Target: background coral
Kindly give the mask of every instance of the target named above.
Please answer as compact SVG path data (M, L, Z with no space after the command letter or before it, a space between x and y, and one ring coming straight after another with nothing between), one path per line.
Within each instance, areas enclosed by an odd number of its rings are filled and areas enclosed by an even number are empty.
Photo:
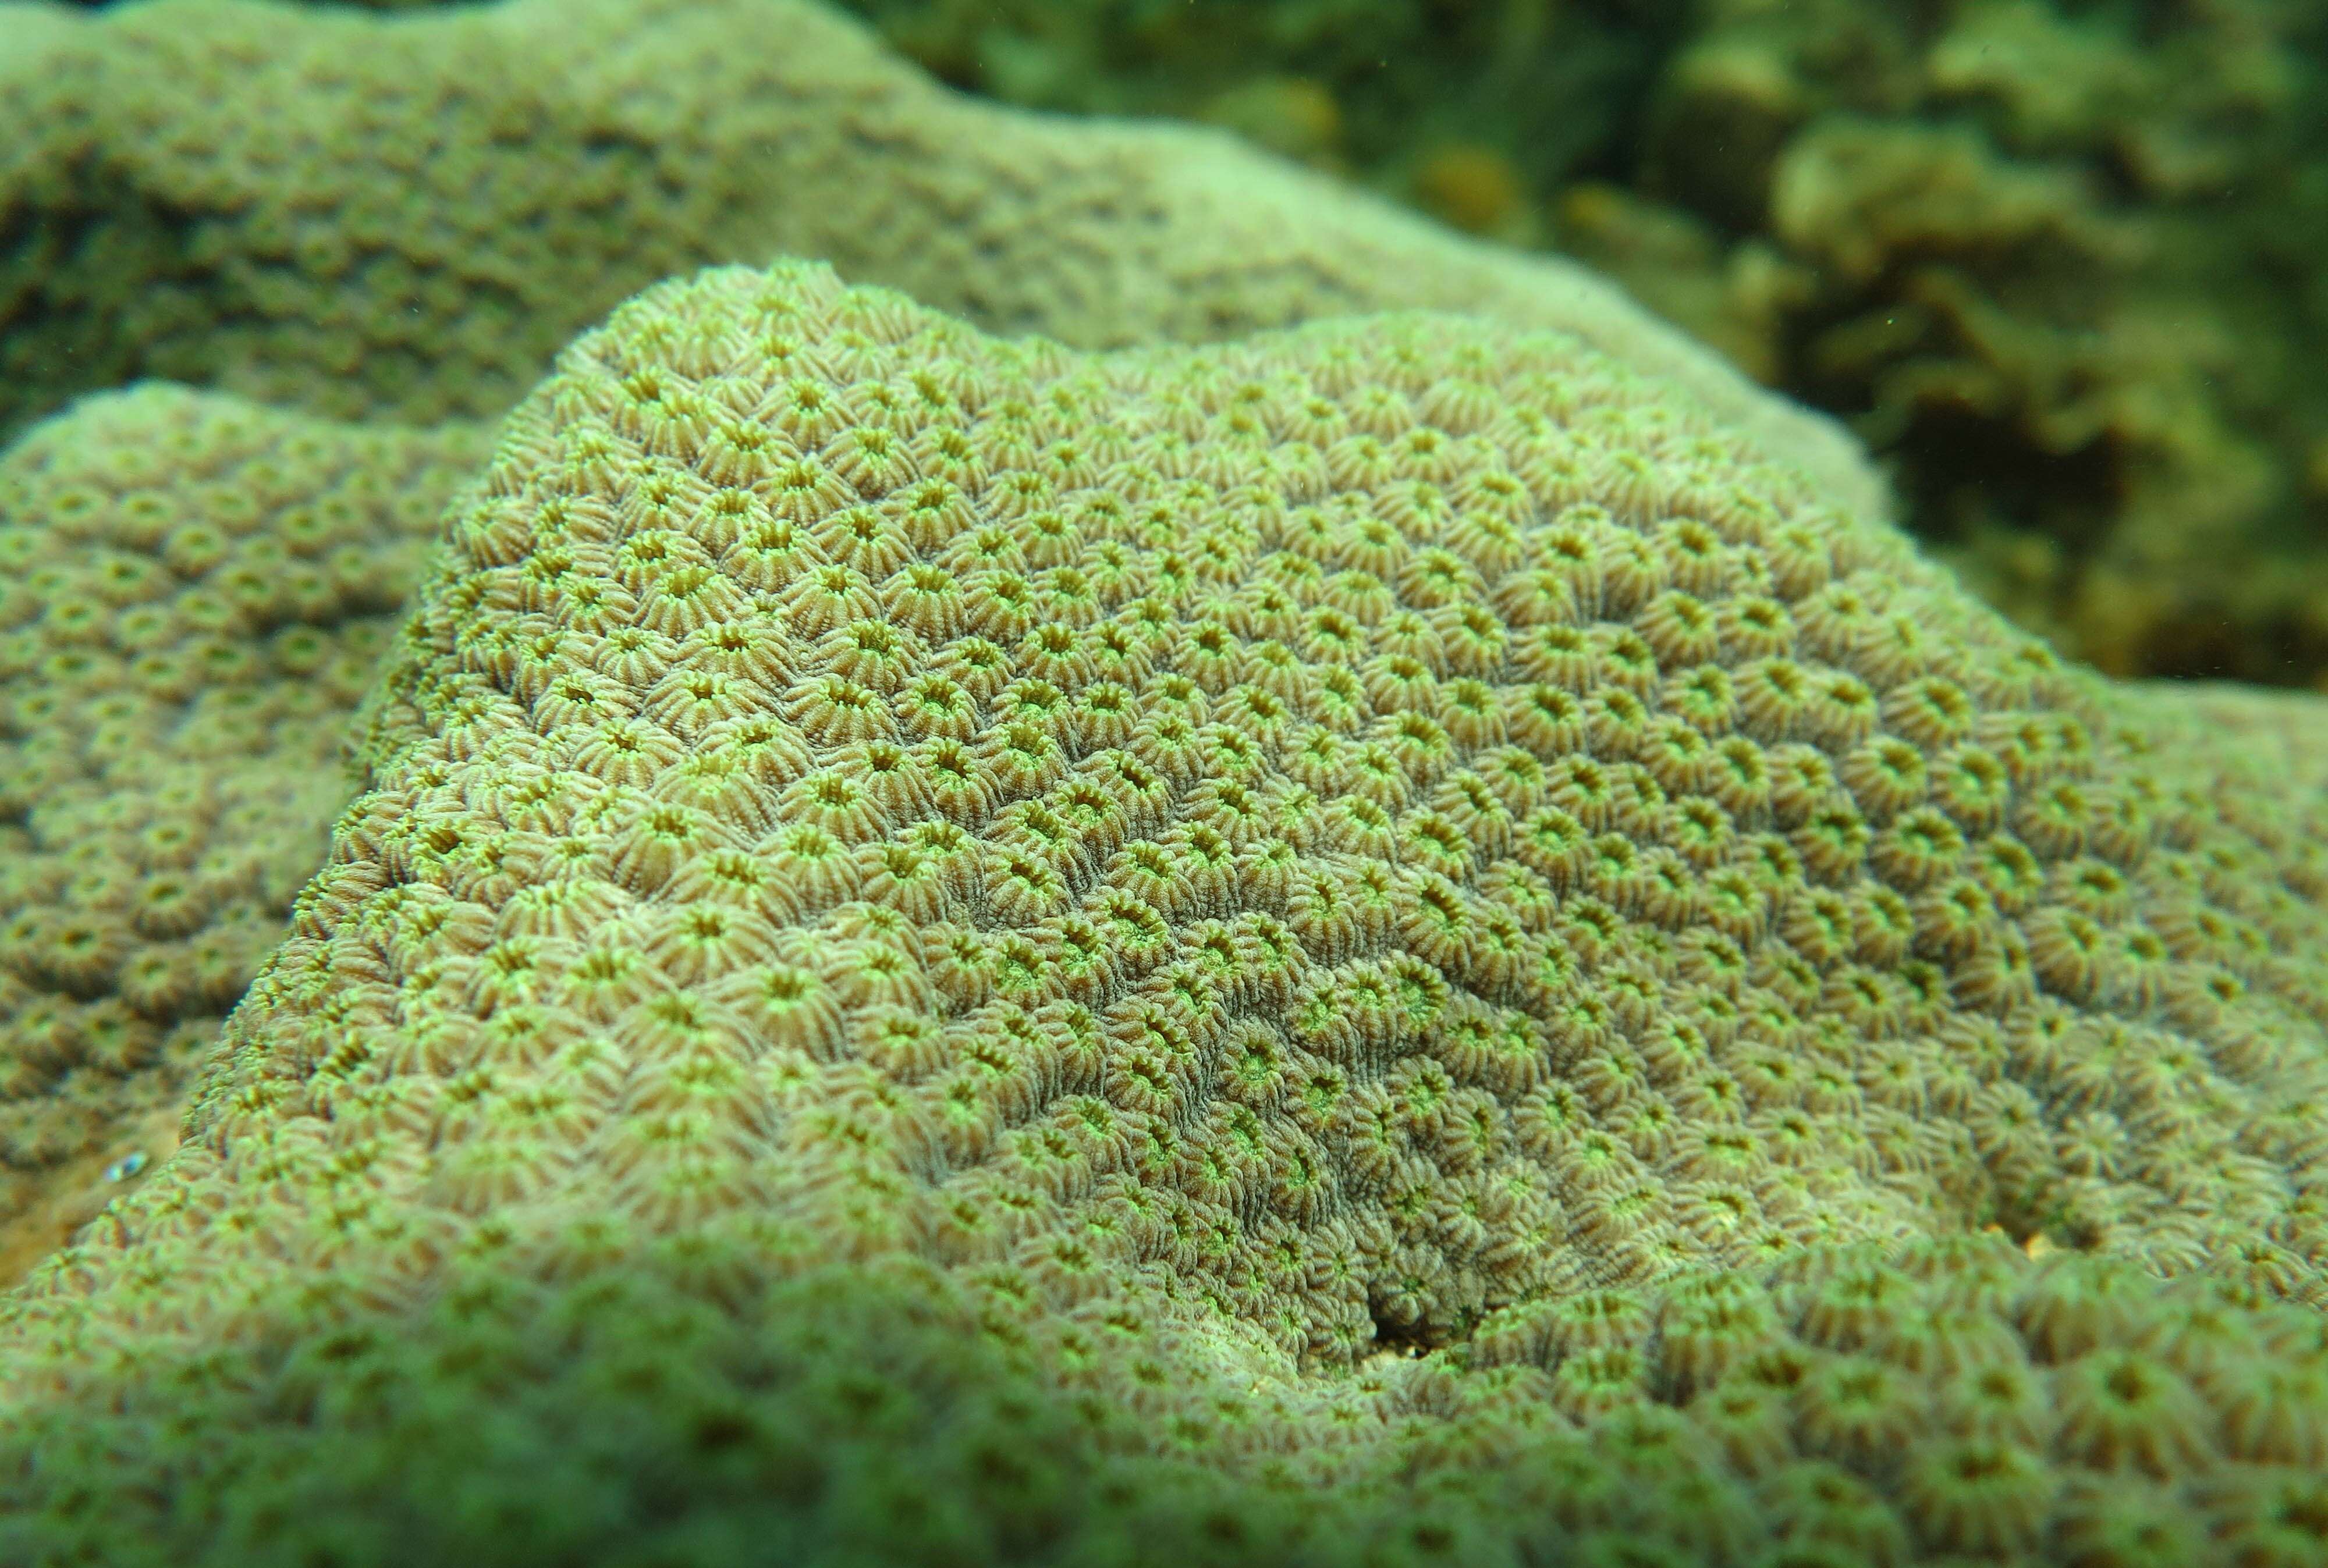
M329 821L353 787L336 753L455 480L488 446L483 432L359 430L250 406L229 397L155 387L91 398L37 427L0 457L0 1280L14 1280L86 1219L117 1181L169 1148L192 1066L283 927L293 896L321 858Z
M1670 388L1562 338L1429 315L1328 324L1215 349L1084 355L1001 341L801 264L668 284L618 311L512 418L397 649L363 748L370 782L195 1095L181 1153L1 1306L9 1431L43 1462L0 1466L16 1542L112 1563L206 1550L382 1561L450 1532L554 1562L583 1542L690 1561L759 1530L828 1550L997 1557L1445 1560L1624 1550L1636 1561L2136 1559L2196 1545L2234 1558L2318 1552L2328 1432L2328 1153L2317 1110L2328 1060L2328 806L2287 757L2322 754L2320 705L2284 706L2295 742L2182 746L2205 696L2152 700L2075 672ZM854 1260L838 1317L801 1310L832 1262Z
M570 335L639 286L703 263L812 255L999 330L1043 331L1080 346L1216 337L1336 313L1398 305L1478 309L1522 324L1563 327L1685 385L1825 475L1839 499L1873 510L1885 504L1860 451L1824 420L1762 393L1582 267L1470 243L1213 133L1161 126L1061 124L944 93L847 20L801 0L519 0L404 18L229 0L186 0L67 15L19 2L0 9L47 20L0 61L0 117L25 129L0 154L0 430L80 389L147 376L209 385L314 412L423 421L503 411Z
M2328 675L2328 573L2314 543L2328 525L2328 410L2311 369L2328 334L2317 257L2328 241L2328 35L2317 7L2292 0L2111 7L2084 0L1961 0L1912 8L1854 0L1775 7L1760 0L1450 5L1436 0L844 0L943 79L1009 102L1083 112L1159 114L1206 121L1500 240L1558 246L1590 261L1763 380L1850 419L1898 473L1910 525L2014 617L2105 670L2318 686ZM932 279L865 272L938 300ZM652 273L591 297L595 310Z
M1612 272L1650 303L1794 396L1847 416L1897 470L1911 527L1951 554L1991 600L2105 669L2316 684L2328 670L2328 576L2315 543L2328 523L2328 407L2314 369L2328 334L2319 257L2328 246L2328 20L2302 0L2122 6L2069 0L1956 0L1918 7L1858 0L1461 5L1298 0L1061 5L1040 0L848 0L944 79L1016 102L1206 117L1499 238L1555 243Z

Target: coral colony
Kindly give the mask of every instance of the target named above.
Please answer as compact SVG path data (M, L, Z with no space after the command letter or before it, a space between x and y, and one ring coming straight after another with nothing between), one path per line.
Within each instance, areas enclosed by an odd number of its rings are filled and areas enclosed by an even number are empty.
M16 5L50 91L174 64L176 97L94 96L49 127L47 209L108 233L141 324L60 283L8 326L9 354L77 341L125 391L17 382L22 433L0 460L0 1013L12 1293L0 1300L0 1561L48 1563L2307 1563L2328 1545L2328 706L2313 698L2112 684L2014 629L1889 524L1856 452L1568 268L1478 248L1196 133L1082 128L951 99L822 14L794 5L515 4L392 22L169 1L89 18ZM415 113L449 114L467 209L319 193L334 137ZM817 182L741 218L693 157L725 133L685 97L776 126L766 178ZM541 366L531 290L587 316L651 282ZM507 50L550 36L547 90L478 98ZM517 188L505 174L537 147L602 182ZM737 46L743 15L798 23L789 51ZM247 97L201 91L199 68L258 73ZM510 207L587 193L596 217Z

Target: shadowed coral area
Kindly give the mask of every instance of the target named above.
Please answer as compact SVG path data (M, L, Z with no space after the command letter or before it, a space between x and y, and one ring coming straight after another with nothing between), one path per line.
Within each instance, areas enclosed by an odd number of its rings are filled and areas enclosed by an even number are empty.
M935 86L845 19L802 0L521 0L397 17L240 0L174 0L64 18L18 1L0 15L41 23L0 63L0 115L23 129L0 154L0 428L80 390L146 375L210 385L315 412L425 421L504 412L568 338L638 287L703 264L811 255L999 331L1037 331L1084 347L1225 336L1354 310L1459 307L1570 331L1683 384L1825 474L1838 496L1873 510L1882 499L1862 453L1826 421L1760 392L1585 269L1469 242L1215 132L1159 125L1065 121L974 102Z
M338 752L457 479L491 448L484 430L362 430L256 408L233 398L157 386L93 397L36 428L0 457L0 1278L13 1282L106 1201L105 1168L165 1150L196 1059L283 929L294 896L322 857L331 818L354 790Z
M1419 313L1104 356L1003 340L812 265L665 284L577 342L509 421L395 647L360 746L367 784L193 1096L182 1149L0 1307L9 1531L28 1554L93 1561L400 1561L451 1543L525 1562L771 1560L1471 1562L2298 1561L2328 1546L2328 826L2320 705L2116 687L2070 668L1684 395L1569 338Z
M1890 1265L1846 1254L1810 1258L1779 1283L1707 1274L1657 1291L1600 1293L1535 1337L1589 1400L1575 1416L1543 1396L1535 1369L1396 1360L1301 1388L1219 1375L1217 1351L1154 1306L1115 1300L1044 1315L911 1265L833 1269L798 1237L768 1233L627 1250L590 1236L593 1265L549 1283L493 1259L457 1263L428 1304L402 1313L345 1303L206 1354L194 1396L132 1347L108 1344L108 1373L11 1431L9 1498L0 1544L24 1560L151 1563L391 1563L1308 1564L1610 1561L1635 1564L2306 1561L2320 1543L2323 1353L2315 1318L2100 1270L2031 1266L2004 1245L1911 1245ZM70 1498L26 1480L25 1452L50 1479L101 1478ZM1883 1454L1908 1430L1923 1437L1904 1457Z

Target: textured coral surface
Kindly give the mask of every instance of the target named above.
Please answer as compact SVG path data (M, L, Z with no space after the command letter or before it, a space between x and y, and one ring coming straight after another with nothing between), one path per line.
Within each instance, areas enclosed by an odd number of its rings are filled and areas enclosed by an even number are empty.
M2116 688L2059 664L1908 549L1675 391L1567 338L1418 314L1105 357L1009 341L798 263L662 285L578 342L512 418L396 648L360 748L368 782L194 1096L181 1151L0 1307L0 1537L26 1560L932 1561L2311 1562L2328 1550L2328 825L2320 706Z
M1865 461L1829 426L1761 396L1586 273L1469 245L1213 137L1160 128L1071 126L961 101L885 56L852 26L796 0L496 5L405 22L226 0L145 5L99 17L0 0L0 426L33 416L82 387L159 373L317 413L400 420L502 411L573 331L630 290L699 261L799 247L990 322L1086 342L1212 334L1376 303L1469 303L1523 322L1564 324L1701 394L1821 471L1839 496L1875 504ZM165 1115L204 1027L234 1000L318 853L321 826L342 789L320 762L362 682L360 656L317 682L264 649L316 590L273 564L342 551L333 569L374 616L399 602L409 567L385 535L367 565L316 528L427 527L453 478L416 465L427 441L313 429L212 455L205 432L280 419L212 401L192 431L149 392L141 416L96 405L28 440L14 471L42 476L9 499L10 548L44 569L8 597L9 666L31 725L0 738L33 748L14 783L0 776L0 821L40 846L0 887L0 916L18 923L0 1006L14 1074L0 1279L12 1279L106 1196L105 1171L164 1143L132 1114ZM199 670L203 653L149 605L118 623L49 573L89 571L89 546L152 553L181 522L189 528L155 593L201 583L188 613L258 658L259 674ZM188 703L258 702L245 680L303 708L297 744L222 731L214 743L249 771L211 780L233 798L187 808L174 768L146 765L186 746ZM164 962L129 910L141 899L185 896L180 873L200 859L205 881L175 952L202 954L201 991L120 993L116 977ZM127 832L191 808L205 837L183 867L64 826L99 807ZM149 686L166 665L176 696L109 695L106 728L84 737L81 711L134 666ZM38 946L75 919L97 919L85 975L67 980ZM60 758L91 743L138 760L54 797ZM134 539L91 539L94 490L134 509ZM204 542L221 527L237 537L218 583ZM305 473L320 440L348 467ZM159 444L113 478L106 467L141 442ZM88 1002L108 1043L85 1044ZM221 612L206 592L249 602ZM305 448L277 463L273 441Z
M461 475L490 448L483 431L370 432L254 408L237 400L157 386L89 399L0 454L0 1278L12 1282L105 1201L107 1169L164 1150L194 1062L283 929L294 896L322 856L329 821L354 788L337 758L342 736L416 579L423 546Z

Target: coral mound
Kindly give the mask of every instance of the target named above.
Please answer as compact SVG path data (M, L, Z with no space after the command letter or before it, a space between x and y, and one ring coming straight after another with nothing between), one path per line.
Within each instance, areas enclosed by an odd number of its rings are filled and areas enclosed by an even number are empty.
M183 1149L8 1301L0 1321L0 1536L23 1554L99 1561L722 1560L971 1561L2148 1561L2188 1548L2277 1561L2328 1546L2328 806L2264 749L2187 746L2192 714L2062 667L1908 549L1677 392L1564 337L1424 313L1321 324L1219 347L1087 354L979 331L807 263L662 285L579 341L511 418L395 648L359 746L367 784L193 1096ZM2286 756L2319 757L2317 705L2288 708Z

